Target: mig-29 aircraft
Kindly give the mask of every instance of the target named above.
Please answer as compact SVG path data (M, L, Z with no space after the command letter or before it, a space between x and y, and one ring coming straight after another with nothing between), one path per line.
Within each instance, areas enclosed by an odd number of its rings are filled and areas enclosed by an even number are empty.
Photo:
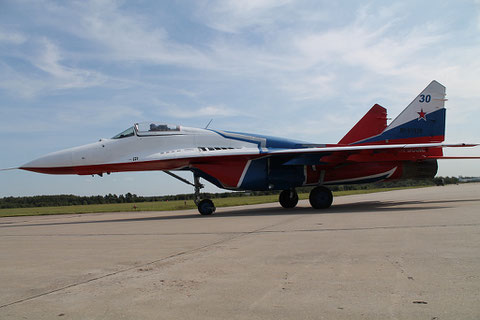
M387 127L387 109L375 104L356 125L336 144L317 144L261 135L208 129L201 129L158 123L138 123L110 139L102 139L95 143L51 153L23 165L19 169L49 174L103 175L114 172L159 170L195 187L195 202L201 215L211 215L216 209L211 199L201 199L200 190L203 186L200 182L202 178L221 188L232 190L282 190L278 200L284 208L294 208L299 198L294 188L304 186L314 186L309 195L310 205L318 210L331 207L333 196L327 185L367 183L385 180L419 178L433 178L437 171L437 159L462 159L479 157L443 157L443 147L472 147L478 144L444 144L445 126L445 87L436 81L432 81ZM171 172L177 170L193 172L193 183Z

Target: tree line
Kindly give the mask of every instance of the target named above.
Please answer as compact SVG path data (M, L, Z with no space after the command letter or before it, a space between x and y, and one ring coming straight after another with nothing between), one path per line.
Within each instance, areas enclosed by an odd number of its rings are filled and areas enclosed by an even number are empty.
M140 196L130 193L117 195L115 194L110 194L103 196L99 195L93 196L79 196L70 194L54 195L22 196L24 197L8 197L0 198L0 209L39 207L64 206L80 205L101 204L128 203L153 202L158 201L187 200L194 200L194 194L183 194L160 196ZM270 194L274 192L252 192L248 193L242 192L226 192L224 193L201 193L202 197L209 198L215 198L236 197L252 195L257 195Z
M140 196L130 193L118 195L114 194L90 196L62 195L45 195L17 197L8 197L0 198L0 209L55 206L67 206L78 205L101 204L126 203L153 202L158 201L189 200L194 200L194 194L183 194L160 196ZM413 186L455 184L460 180L455 177L437 177L432 180L403 180L368 184L346 185L340 185L328 186L333 191L353 190L366 189ZM278 194L280 191L247 191L245 192L204 193L202 193L202 197L214 199L216 198L253 196L263 195ZM301 187L296 189L298 193L307 193L314 187Z

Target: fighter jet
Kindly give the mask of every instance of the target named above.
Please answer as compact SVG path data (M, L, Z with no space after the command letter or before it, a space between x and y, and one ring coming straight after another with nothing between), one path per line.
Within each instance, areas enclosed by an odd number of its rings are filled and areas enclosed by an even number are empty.
M460 159L480 157L443 157L443 147L472 147L478 144L445 144L445 87L436 81L432 81L387 127L387 109L375 104L356 125L336 144L318 144L256 134L186 127L154 122L138 123L109 139L102 139L97 142L48 154L23 165L19 169L48 174L100 175L128 171L162 171L194 187L196 204L201 215L214 214L215 206L211 199L201 199L200 189L204 187L200 179L204 179L221 188L229 190L281 190L279 201L284 208L294 208L299 199L295 188L302 186L313 186L309 196L311 207L318 209L330 208L333 200L332 192L328 189L328 185L368 183L386 180L420 178L433 178L437 171L437 159ZM193 183L179 176L171 171L192 171Z

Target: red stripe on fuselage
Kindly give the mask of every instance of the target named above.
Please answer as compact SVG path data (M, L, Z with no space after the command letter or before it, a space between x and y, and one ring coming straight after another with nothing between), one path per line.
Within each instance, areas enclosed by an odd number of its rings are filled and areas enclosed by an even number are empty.
M207 173L212 174L217 178L217 174L225 179L227 185L236 185L233 180L237 179L237 183L240 177L244 167L249 159L254 159L263 155L247 156L249 157L234 155L228 156L219 156L191 158L164 160L144 161L121 163L104 164L77 166L53 167L22 167L19 169L47 174L58 174L56 175L70 174L87 175L114 172L149 171L155 171L172 170L191 167L203 170ZM230 178L229 173L234 177L238 176L238 178Z
M144 171L163 170L171 170L184 167L189 165L189 161L185 159L176 159L172 160L153 161L143 162L118 163L110 164L103 164L79 166L57 167L21 167L20 169L41 173L52 174L71 174L86 175L110 172Z
M238 184L246 165L247 165L248 161L247 159L238 159L240 160L221 161L217 161L210 163L203 163L191 164L196 168L206 173L220 181L224 187L232 188L236 188Z

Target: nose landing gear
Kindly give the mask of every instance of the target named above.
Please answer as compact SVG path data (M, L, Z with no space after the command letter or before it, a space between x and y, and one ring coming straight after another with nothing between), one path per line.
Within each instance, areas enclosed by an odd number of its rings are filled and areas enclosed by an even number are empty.
M200 191L204 186L204 185L200 183L200 177L194 174L195 201L194 199L194 201L197 206L198 210L201 215L210 215L214 213L216 209L212 200L208 199L203 199L202 201L200 195Z
M173 177L185 183L193 186L195 191L194 192L194 202L197 206L198 210L201 215L210 215L214 213L216 209L212 200L208 199L201 199L200 192L201 189L204 188L204 185L200 183L200 177L194 173L194 183L193 183L169 171L163 171Z

